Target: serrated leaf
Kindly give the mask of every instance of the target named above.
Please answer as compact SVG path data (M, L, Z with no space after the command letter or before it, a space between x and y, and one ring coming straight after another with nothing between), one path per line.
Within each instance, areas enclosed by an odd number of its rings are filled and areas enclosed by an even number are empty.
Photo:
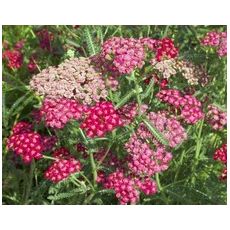
M146 125L149 130L160 143L167 146L170 144L168 142L164 137L153 125L149 120L145 119L143 121L145 125Z
M88 27L86 27L84 31L84 33L87 45L88 51L90 55L95 55L97 53L97 49L93 41L93 39Z

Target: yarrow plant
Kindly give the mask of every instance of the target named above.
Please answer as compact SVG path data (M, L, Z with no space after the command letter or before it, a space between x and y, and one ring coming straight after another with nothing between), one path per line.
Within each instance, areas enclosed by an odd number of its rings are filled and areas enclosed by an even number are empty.
M166 90L161 90L156 96L162 101L169 104L174 107L180 110L181 114L181 118L183 118L185 122L189 124L193 124L205 117L201 107L201 102L197 100L194 96L190 95L183 95L180 91L172 89L168 89Z
M122 121L119 116L112 103L108 102L100 102L102 103L97 103L95 106L90 108L86 114L87 114L85 119L81 125L81 126L85 131L87 136L89 137L93 137L97 136L101 137L105 135L106 132L110 132L115 128L122 125Z
M65 98L74 99L88 105L94 104L102 99L105 99L108 94L104 79L102 77L100 72L97 72L95 68L93 67L89 58L85 58L74 58L66 61L62 63L57 67L50 67L33 76L30 82L31 89L35 91L38 95L42 95L48 98L53 98L55 99L65 97Z
M23 56L21 52L17 50L8 50L4 51L2 55L4 61L5 60L7 62L7 66L12 69L17 69L21 67L23 62Z
M222 57L227 55L227 32L221 32L211 31L210 33L209 31L201 41L201 44L205 46L215 47L217 49L217 53L219 57Z
M45 172L45 178L55 183L57 183L67 178L72 174L80 171L81 169L81 163L77 160L76 160L72 157L71 156L68 150L64 148L60 148L60 149L55 150L52 155L55 159L54 161Z
M218 108L217 106L213 105L209 105L208 107L208 111L206 115L208 122L214 130L220 130L224 128L224 127L227 123L227 113Z
M42 203L62 204L63 200L71 204L180 204L184 202L202 203L194 193L205 194L205 203L212 203L211 197L226 185L219 182L215 188L210 189L207 184L214 184L213 180L215 172L220 173L219 179L224 182L227 177L227 145L223 144L219 149L215 148L226 142L226 134L227 114L224 108L226 90L223 86L225 79L221 79L225 73L224 67L227 50L226 46L227 32L200 32L194 43L195 48L186 36L184 46L178 28L174 30L166 28L155 33L152 27L138 35L137 31L130 29L133 33L125 31L116 30L111 34L112 27L107 30L103 27L94 33L89 26L64 26L62 30L54 26L30 30L37 48L27 47L29 42L26 36L11 43L4 39L3 60L7 70L3 72L6 77L17 74L18 78L7 79L3 88L9 98L20 97L11 102L4 99L4 108L12 104L11 108L5 111L3 122L5 130L4 142L6 150L4 156L15 168L11 173L24 169L19 176L17 187L22 190L21 185L27 180L28 184L24 185L22 203L31 203L35 200L44 199ZM218 54L212 63L208 55L214 50L205 48L212 47ZM5 199L20 202L17 193L13 198L7 194ZM24 73L28 74L28 78L22 79ZM192 30L187 36L195 36ZM194 57L186 54L194 51ZM4 185L9 186L10 182L7 180ZM12 93L16 87L17 93ZM199 37L203 37L200 44ZM215 69L220 65L222 69ZM219 82L216 87L217 77ZM14 86L16 81L19 86Z
M220 148L215 151L214 156L213 155L214 160L221 162L224 166L220 176L221 181L222 180L226 180L227 178L227 144L223 144Z

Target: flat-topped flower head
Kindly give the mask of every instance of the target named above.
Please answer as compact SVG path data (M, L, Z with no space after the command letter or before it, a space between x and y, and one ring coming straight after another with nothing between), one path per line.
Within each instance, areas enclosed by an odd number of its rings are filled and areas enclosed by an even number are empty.
M49 67L43 70L39 73L33 76L30 82L30 88L40 95L49 98L55 99L64 97L70 99L74 99L86 105L93 105L98 102L102 99L106 99L108 92L106 87L105 80L100 72L95 69L91 62L90 58L79 57L81 58L74 58L66 60L57 67Z
M206 115L207 120L208 122L214 130L222 130L227 123L227 113L216 106L214 105L209 105L208 107L208 111Z
M81 123L81 128L85 130L87 136L92 138L97 136L100 137L104 136L107 132L110 132L117 127L121 126L122 125L122 121L118 113L115 109L112 103L107 101L102 102L96 104L96 105L90 108L89 109L86 116L85 120Z
M227 144L223 144L220 148L216 150L214 156L213 155L214 160L217 160L223 163L223 164L227 164Z
M82 115L86 108L86 106L83 106L76 102L75 100L71 99L63 98L59 98L61 99L45 99L41 108L40 109L39 113L41 118L44 117L45 123L47 126L60 129L64 127L66 123L72 119L78 120L83 117L82 116Z
M14 134L9 137L7 141L7 146L8 148L13 150L16 154L21 156L22 160L26 163L30 163L33 159L38 159L42 158L42 151L44 150L43 146L43 142L42 138L38 133L34 132L30 131L32 132L23 132L18 134Z
M175 89L165 89L157 93L156 97L160 100L166 103L171 105L176 108L179 108L181 113L180 115L184 120L186 123L190 124L194 124L198 121L204 118L204 114L201 107L202 107L201 103L197 98L192 95L186 95L182 94L179 90Z
M22 53L18 50L7 50L3 52L2 56L3 60L5 60L7 64L7 66L11 69L18 69L22 66L23 62L23 57Z
M227 54L227 32L223 32L209 31L201 41L201 43L203 46L207 46L216 47L218 56L221 57L226 56Z
M98 57L100 59L99 61L109 72L114 73L120 75L126 74L130 74L133 70L137 68L141 68L144 64L144 62L145 54L143 45L137 39L131 38L112 37L103 43L102 47L102 51Z
M56 158L56 159L48 168L45 172L45 174L44 174L46 179L52 181L53 183L57 183L67 178L72 174L80 171L82 167L80 162L70 155L69 151L63 147L61 147L53 152L52 156Z
M115 195L116 197L122 205L129 204L136 204L139 199L139 192L136 188L135 185L135 181L130 178L125 176L123 172L119 170L118 170L114 172L110 174L109 174L104 183L104 187L107 189L112 189L115 191Z
M150 146L150 145L137 137L134 133L131 138L129 140L125 145L125 147L129 155L128 160L128 166L130 170L134 175L141 176L152 176L156 174L154 173L158 173L166 170L172 158L172 154L164 149L165 148L161 146L157 147L154 151Z

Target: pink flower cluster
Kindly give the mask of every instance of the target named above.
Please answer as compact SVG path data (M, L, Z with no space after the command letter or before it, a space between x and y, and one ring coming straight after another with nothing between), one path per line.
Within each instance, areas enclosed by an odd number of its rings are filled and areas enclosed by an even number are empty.
M27 133L32 131L33 129L33 128L32 124L31 124L27 122L22 121L17 123L13 126L12 131L12 133L15 135L22 133Z
M17 155L20 155L25 163L29 163L34 159L38 159L42 158L42 151L44 150L42 137L37 133L32 131L32 129L31 124L24 122L20 122L14 126L12 135L8 138L7 142L7 146L8 148L13 150Z
M130 102L122 107L118 110L118 114L120 115L123 124L126 125L130 124L133 120L138 114L138 104L134 102ZM140 110L141 114L145 113L148 108L148 106L144 104L142 104L140 108Z
M155 182L151 179L147 177L142 178L136 177L134 177L130 175L125 175L125 174L122 170L118 169L116 171L110 174L106 177L105 177L104 173L100 173L98 178L98 182L103 184L103 186L107 189L113 189L115 192L115 194L121 204L125 205L128 204L135 204L139 201L140 191L147 195L152 195L156 193L157 191L157 186Z
M114 75L119 76L125 74L130 74L133 70L137 68L141 68L144 64L144 60L145 56L144 49L143 45L137 40L133 38L112 37L103 43L102 48L102 50L99 56L97 56L93 57L94 62L100 65L101 63L107 72L111 72L113 76Z
M53 182L53 183L57 183L67 178L72 174L80 171L81 170L81 166L80 162L71 156L68 150L63 147L54 151L52 155L57 159L48 167L48 168L45 172L45 178Z
M105 102L100 102L98 103L94 106L88 109L88 111L85 119L82 123L80 127L86 131L87 136L92 138L96 136L102 137L103 136L109 131L111 131L115 128L122 125L122 121L120 117L114 107L112 103L107 101L103 101Z
M3 60L6 60L7 64L8 67L12 69L18 69L22 66L23 62L23 56L21 52L17 50L7 50L3 52L2 56Z
M224 167L221 173L220 178L222 180L226 180L227 178L227 144L223 144L220 148L215 151L214 156L213 155L214 160L219 161L224 165Z
M224 128L224 127L227 123L227 113L219 109L217 106L213 105L209 105L208 107L208 111L206 115L206 117L208 122L214 130L220 130Z
M135 181L129 178L130 177L125 177L124 173L121 171L117 170L109 175L107 178L105 184L104 182L104 187L107 189L113 189L115 192L116 196L121 204L129 204L127 203L135 204L139 199L139 193L137 189L135 187Z
M194 96L190 95L186 95L184 96L185 104L181 111L181 115L184 120L189 124L194 124L198 121L204 118L204 114L201 109L201 102L197 100Z
M155 151L150 148L150 145L138 138L136 134L133 134L131 138L129 140L125 145L125 147L128 153L129 153L129 157L128 166L132 173L139 176L146 176L150 177L156 173L164 171L168 168L168 165L172 158L172 154L168 152L161 146L157 147Z
M178 121L174 118L173 117L169 118L166 113L162 111L158 111L157 113L153 112L148 113L148 118L151 123L163 136L168 142L170 147L174 148L175 147L180 144L185 140L187 139L187 135L185 130L179 121ZM149 139L157 146L161 145L160 144L160 143L153 135L148 129L144 123L141 123L138 128L136 134L137 132L137 136L141 137L143 140L148 139Z
M37 32L37 36L39 40L40 47L45 50L50 51L52 50L51 42L53 41L54 37L53 33L49 32L47 29L43 29Z
M158 41L159 40L148 37L144 37L146 38L140 38L139 40L141 44L145 47L146 47L150 50L155 52L158 45Z
M156 182L151 179L147 177L147 178L142 179L138 178L135 178L135 182L136 184L143 193L147 195L154 195L157 191L157 187Z
M227 144L223 144L220 148L216 150L213 158L215 159L213 160L217 160L223 163L223 164L227 164Z
M33 125L27 122L22 121L15 124L15 125L12 130L12 135L8 138L7 142L7 146L8 148L13 150L17 155L20 155L25 163L29 163L34 159L38 159L42 158L42 152L46 151L50 151L53 148L57 141L57 138L54 136L42 136L36 132L33 131Z
M156 56L156 60L159 61L160 61L166 57L168 59L177 57L178 53L178 48L176 48L172 39L166 37L162 39L157 42Z
M25 40L23 39L18 41L17 41L15 45L14 44L14 48L17 50L21 50L24 46L25 44Z
M39 73L33 76L30 82L30 88L35 91L39 95L44 96L47 98L53 98L55 99L64 97L66 98L73 99L86 105L93 105L98 102L107 97L108 93L105 84L105 80L100 72L97 71L92 64L90 58L79 57L81 58L75 58L67 59L56 67L50 66Z
M152 51L155 52L155 59L160 62L161 61L165 59L165 58L168 59L174 58L178 56L178 48L175 47L174 42L172 39L166 37L162 39L143 38L140 39L141 44L142 44Z
M219 57L226 56L227 54L227 32L219 32L211 31L210 33L209 31L201 41L201 44L205 46L208 46L217 47L217 52Z
M87 110L86 106L81 105L74 100L72 99L61 98L59 99L45 99L42 106L39 111L40 117L40 118L44 117L46 125L51 127L54 128L59 128L57 129L63 128L68 121L72 119L78 120L83 117L82 116L83 112Z
M165 89L157 93L156 97L160 100L171 105L176 108L179 108L181 111L181 116L187 124L194 124L199 120L203 119L204 118L204 114L202 111L201 106L201 102L197 100L194 96L190 95L182 95L180 91L175 89Z

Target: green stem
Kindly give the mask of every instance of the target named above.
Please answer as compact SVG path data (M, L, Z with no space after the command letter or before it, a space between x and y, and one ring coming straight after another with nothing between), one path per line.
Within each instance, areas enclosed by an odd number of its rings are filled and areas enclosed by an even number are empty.
M71 176L70 179L72 183L78 187L81 186L81 183L80 183L76 180L77 179Z
M92 189L93 190L95 190L93 185L92 184L85 175L81 172L80 173L80 174L88 183Z
M95 161L93 155L94 154L90 151L89 153L90 157L90 161L92 170L93 178L93 182L94 188L96 186L97 174L96 166Z
M112 142L108 147L104 155L100 160L97 166L98 167L101 165L109 152L112 145Z
M160 182L159 173L156 173L156 180L159 193L161 190L162 192L162 187Z
M80 127L79 129L80 135L81 135L83 139L86 144L88 143L88 141L82 129Z
M92 193L84 200L83 204L85 205L90 203L90 202L93 198L95 194L93 193Z
M169 26L168 24L165 28L163 35L163 37L166 37L168 32Z
M43 155L43 158L46 159L52 160L56 160L56 158L45 155Z
M97 171L96 166L93 155L93 152L89 149L88 153L89 153L90 158L90 162L92 170L93 178L93 186L88 180L87 178L88 184L89 183L92 186L93 190L96 185L97 175ZM79 127L79 131L86 144L88 144L88 141L82 129L80 128ZM86 180L86 177L82 176L85 178Z
M133 80L134 78L135 88L135 92L138 104L138 113L140 117L141 114L141 105L142 103L139 90L140 88L139 83L138 85L138 81L135 77L135 73L133 70L132 75Z

